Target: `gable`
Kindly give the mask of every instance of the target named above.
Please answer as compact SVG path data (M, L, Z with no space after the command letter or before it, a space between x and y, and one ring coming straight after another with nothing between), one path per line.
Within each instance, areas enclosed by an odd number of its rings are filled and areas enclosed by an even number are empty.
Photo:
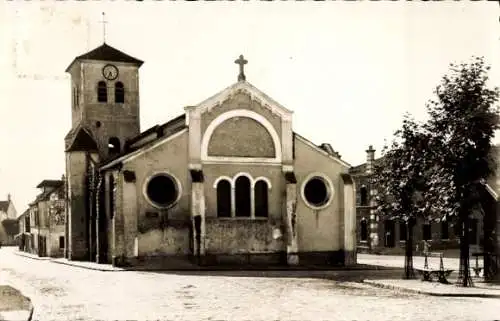
M92 136L89 131L84 128L79 126L76 131L67 135L73 134L73 137L69 136L68 138L66 149L67 152L74 151L96 151L98 150L96 141Z
M280 118L291 119L293 112L287 109L266 94L255 87L246 81L239 81L200 103L198 105L186 107L186 111L195 110L197 114L202 114L206 112L210 112L214 109L216 109L235 96L239 94L249 97L249 101L255 102L265 108L274 115L278 116Z

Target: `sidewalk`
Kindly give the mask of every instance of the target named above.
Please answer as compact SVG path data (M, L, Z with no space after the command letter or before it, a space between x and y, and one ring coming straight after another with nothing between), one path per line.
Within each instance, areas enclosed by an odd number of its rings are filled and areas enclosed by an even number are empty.
M453 283L449 284L444 284L437 282L432 282L422 281L419 279L410 280L398 279L389 279L385 280L364 280L363 283L382 288L390 289L398 291L424 294L434 296L465 297L497 298L500 298L500 285L492 285L477 281L474 282L474 287L460 287Z
M8 285L0 285L0 321L8 321L13 320L26 321L30 321L32 317L33 313L33 306L29 298L22 295L21 292L12 287Z
M416 275L417 279L412 280L396 279L385 279L373 280L367 279L362 282L373 286L407 292L438 296L471 297L496 298L500 298L500 284L495 284L485 283L481 278L475 277L475 273L471 270L471 275L473 278L474 287L460 287L455 284L455 280L458 274L459 258L444 258L443 261L445 269L451 269L455 270L449 280L452 284L442 284L438 282L427 282L421 281L418 274ZM358 263L390 267L404 268L404 256L379 255L365 254L358 254ZM424 263L424 257L420 256L413 257L413 267L423 267ZM429 258L429 267L439 267L439 259L433 258ZM476 264L475 259L471 259L470 263L472 268ZM484 265L481 258L477 263L481 267Z

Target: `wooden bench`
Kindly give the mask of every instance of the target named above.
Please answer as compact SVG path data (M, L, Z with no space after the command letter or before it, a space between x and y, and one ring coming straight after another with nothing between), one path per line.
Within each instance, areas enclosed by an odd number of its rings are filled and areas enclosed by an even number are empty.
M475 266L471 268L474 270L476 277L480 277L480 274L484 267L484 257L486 253L482 252L475 252L471 254L474 258L475 256ZM478 259L481 255L483 258L483 267L480 267L479 264Z
M433 277L437 277L440 283L449 284L447 277L454 271L449 269L447 270L444 269L443 257L443 253L439 252L429 252L424 254L424 259L425 257L424 265L423 269L416 269L422 276L422 281L427 281L431 282L433 279ZM428 260L429 257L439 257L439 269L431 268L429 267Z

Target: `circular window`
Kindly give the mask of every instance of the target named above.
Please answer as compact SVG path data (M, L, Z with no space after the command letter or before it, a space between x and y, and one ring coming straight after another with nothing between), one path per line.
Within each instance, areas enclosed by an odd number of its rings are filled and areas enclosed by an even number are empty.
M178 199L180 195L178 184L175 178L165 173L154 175L147 183L145 192L148 198L152 204L158 207L165 208L172 206Z
M331 199L332 189L331 183L324 177L315 175L305 181L302 190L302 195L308 206L309 206L315 209L325 208L329 203Z

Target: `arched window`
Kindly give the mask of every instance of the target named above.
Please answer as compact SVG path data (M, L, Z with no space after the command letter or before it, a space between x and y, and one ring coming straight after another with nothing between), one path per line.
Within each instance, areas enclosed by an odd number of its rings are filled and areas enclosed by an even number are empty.
M231 185L229 181L224 179L219 181L217 185L217 213L218 217L231 217Z
M360 188L360 204L361 206L365 206L368 205L368 195L367 188L364 186Z
M116 82L115 87L115 103L124 103L125 90L122 82Z
M107 87L106 82L102 81L101 80L98 84L97 93L98 98L98 102L102 102L106 103L107 101Z
M268 187L267 183L263 180L258 180L260 181L257 181L254 188L255 206L255 216L258 217L267 217L268 215Z
M120 152L121 148L120 144L120 140L116 137L111 137L110 139L109 137L108 148L110 154L115 154Z
M368 237L368 224L366 219L362 219L360 223L360 227L361 229L360 233L361 241L367 241Z
M241 176L236 179L235 186L235 201L236 208L235 216L240 217L251 217L251 184L249 178Z

